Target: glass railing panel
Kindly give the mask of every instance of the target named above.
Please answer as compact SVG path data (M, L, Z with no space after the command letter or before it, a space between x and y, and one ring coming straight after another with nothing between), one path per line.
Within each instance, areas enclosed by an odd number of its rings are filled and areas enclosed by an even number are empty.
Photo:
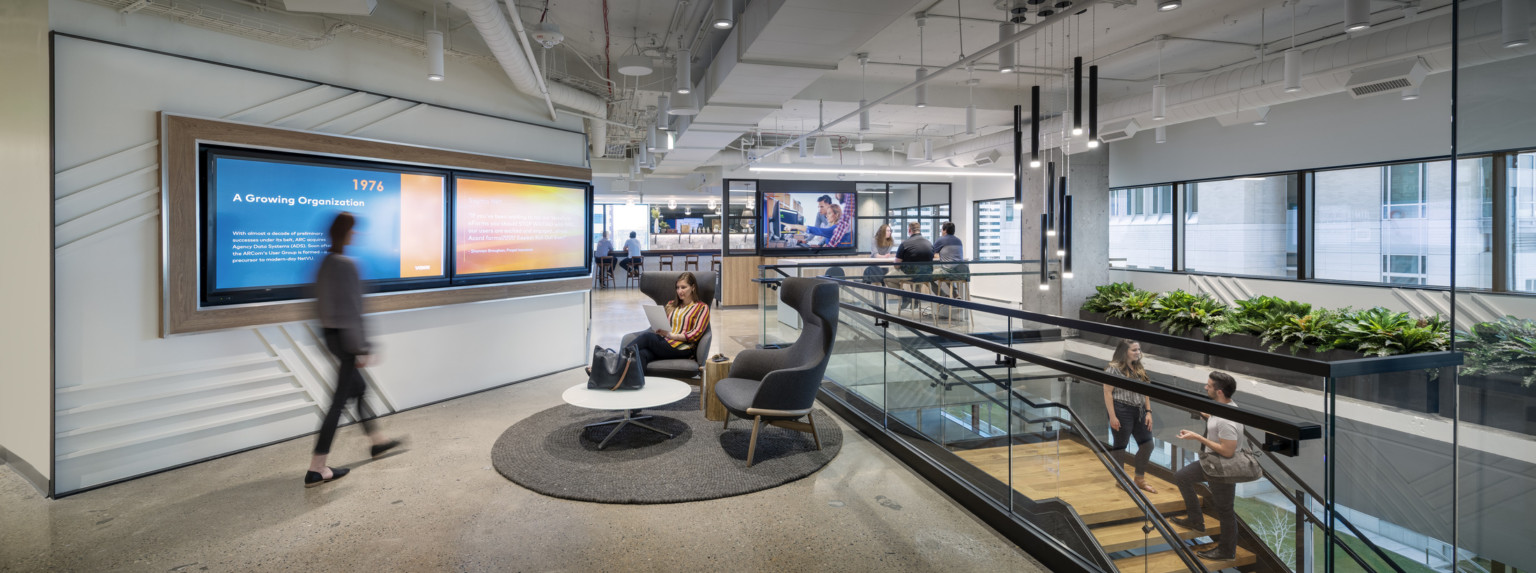
M1323 493L1334 504L1333 528L1339 537L1326 555L1336 564L1349 560L1340 544L1348 545L1363 553L1361 535L1376 544L1404 571L1450 570L1453 563L1454 516L1455 430L1451 420L1409 409L1384 407L1345 397L1352 384L1357 388L1375 386L1385 389L1429 379L1428 371L1411 371L1339 379L1336 384L1340 390L1330 424L1332 431L1332 453L1325 468L1332 483L1331 494ZM1352 530L1343 521L1356 526Z

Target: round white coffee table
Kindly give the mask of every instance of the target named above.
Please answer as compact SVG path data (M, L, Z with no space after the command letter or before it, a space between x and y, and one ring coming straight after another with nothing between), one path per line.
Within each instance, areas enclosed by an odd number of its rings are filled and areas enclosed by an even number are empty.
M669 378L646 376L644 387L638 390L612 390L588 389L585 382L567 389L561 396L566 403L579 407L597 410L624 411L624 417L583 426L587 428L611 424L617 424L598 446L600 450L626 425L633 425L665 435L672 439L672 434L638 421L648 419L652 416L637 416L643 408L653 408L682 400L692 392L688 384Z

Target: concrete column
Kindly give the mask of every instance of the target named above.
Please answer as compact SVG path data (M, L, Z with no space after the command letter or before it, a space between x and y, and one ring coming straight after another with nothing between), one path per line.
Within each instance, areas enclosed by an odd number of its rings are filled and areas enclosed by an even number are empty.
M51 170L49 9L47 0L7 0L0 3L0 70L4 70L5 82L0 85L0 173L5 173L6 185L0 188L0 244L6 245L5 266L0 271L0 316L5 316L5 327L0 329L0 362L6 373L0 377L0 456L10 468L46 493L51 493L52 429L52 278L53 242Z
M1108 260L1109 145L1102 145L1096 150L1073 154L1070 159L1068 178L1069 192L1073 196L1072 249L1074 278L1063 282L1061 304L1062 314L1075 319L1083 301L1095 293L1095 287L1109 283Z

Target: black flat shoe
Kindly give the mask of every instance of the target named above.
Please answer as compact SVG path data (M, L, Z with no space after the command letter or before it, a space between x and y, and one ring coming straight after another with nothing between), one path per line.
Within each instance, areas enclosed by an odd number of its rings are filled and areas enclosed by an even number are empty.
M1203 522L1194 522L1186 517L1173 517L1168 519L1169 522L1175 525L1191 530L1201 532L1205 532L1205 526Z
M1235 559L1235 552L1231 553L1221 553L1219 549L1210 549L1212 550L1197 552L1196 555L1203 559L1211 561L1230 561Z
M304 481L306 488L315 487L324 483L330 482L341 478L348 474L350 470L346 468L329 468L332 472L332 478L324 478L320 472L308 471L305 476Z
M377 458L392 449L401 445L403 443L399 440L392 440L384 444L371 446L370 452L372 458Z

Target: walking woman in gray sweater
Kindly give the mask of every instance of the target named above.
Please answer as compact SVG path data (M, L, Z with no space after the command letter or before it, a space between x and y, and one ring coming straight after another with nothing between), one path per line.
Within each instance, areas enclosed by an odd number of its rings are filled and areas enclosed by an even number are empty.
M326 347L338 360L336 391L322 422L310 466L304 481L306 487L313 487L341 478L350 471L346 468L331 468L325 464L343 410L349 400L357 400L357 417L372 443L371 456L377 457L400 444L399 440L388 440L379 432L371 411L367 411L364 395L368 387L359 369L371 363L371 351L362 317L362 290L359 271L356 262L342 253L351 242L356 219L351 213L341 212L329 228L330 248L318 271L315 287L318 311Z

